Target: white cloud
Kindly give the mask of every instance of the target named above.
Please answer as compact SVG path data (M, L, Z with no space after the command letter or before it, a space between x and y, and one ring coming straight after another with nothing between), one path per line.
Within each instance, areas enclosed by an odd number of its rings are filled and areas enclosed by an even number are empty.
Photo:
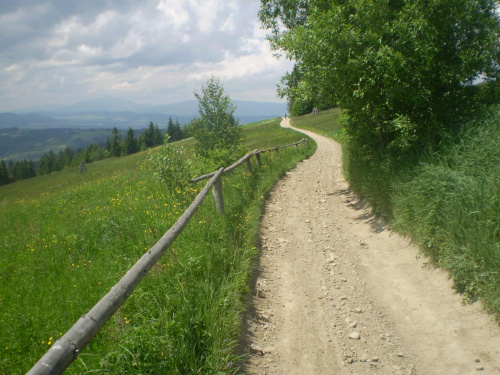
M254 0L126 0L108 0L104 2L67 2L63 8L54 0L43 0L43 6L25 8L21 1L15 10L3 13L0 2L0 32L5 31L0 41L0 111L32 104L59 102L71 103L100 95L110 95L154 104L193 99L193 91L199 88L211 74L219 75L226 86L240 97L259 100L275 100L275 87L281 76L292 67L286 60L275 60L265 38L265 32L259 28L257 17L259 2Z
M166 17L169 23L176 29L180 28L190 21L190 18L188 12L184 8L182 1L174 0L163 0L159 2L157 7Z
M235 29L235 23L234 19L233 14L230 14L227 18L222 24L219 29L219 31L225 32L230 31L234 31Z

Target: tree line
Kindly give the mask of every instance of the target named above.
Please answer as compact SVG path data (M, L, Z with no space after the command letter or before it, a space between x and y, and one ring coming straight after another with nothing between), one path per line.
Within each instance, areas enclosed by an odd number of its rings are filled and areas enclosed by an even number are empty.
M104 144L93 143L83 148L77 150L73 150L68 146L57 153L51 150L40 157L39 161L28 160L14 161L10 160L6 162L5 160L0 160L0 186L13 182L62 170L67 167L74 167L80 165L82 162L87 163L113 157L119 157L129 155L155 147L163 144L165 139L165 131L160 130L157 124L150 122L147 128L141 131L137 134L130 126L124 136L115 126L112 130L111 136L108 136ZM169 136L169 142L173 142L185 138L187 134L177 119L175 122L170 117L167 127L166 132Z

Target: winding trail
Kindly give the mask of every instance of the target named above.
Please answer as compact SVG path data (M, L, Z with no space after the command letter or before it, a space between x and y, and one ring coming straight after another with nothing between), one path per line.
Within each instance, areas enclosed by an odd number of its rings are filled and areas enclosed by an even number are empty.
M432 268L409 241L387 230L383 223L372 216L369 209L351 193L341 173L341 147L335 141L313 133L296 129L314 138L318 145L317 152L309 159L302 162L277 185L268 200L261 228L262 251L251 309L246 318L244 344L249 357L243 370L247 374L500 374L500 328L483 310L479 304L463 306L460 297L454 293L445 272ZM282 126L290 127L289 119L283 119Z

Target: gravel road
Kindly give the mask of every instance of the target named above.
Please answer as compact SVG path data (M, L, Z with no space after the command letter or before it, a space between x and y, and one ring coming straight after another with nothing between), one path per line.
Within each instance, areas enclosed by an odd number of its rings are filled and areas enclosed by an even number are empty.
M463 306L460 297L454 293L446 273L430 266L428 262L408 240L390 232L350 190L341 173L341 150L339 144L330 139L305 131L318 143L317 152L309 159L302 162L277 185L268 200L261 226L262 253L251 308L246 317L242 345L248 358L242 372L247 374L500 374L500 328L484 311L479 304ZM284 119L281 126L290 126L289 119Z

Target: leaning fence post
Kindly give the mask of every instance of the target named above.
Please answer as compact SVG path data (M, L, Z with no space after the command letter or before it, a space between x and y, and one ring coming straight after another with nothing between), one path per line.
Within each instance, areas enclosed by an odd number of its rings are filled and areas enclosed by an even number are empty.
M260 169L261 166L261 160L260 153L256 153L255 156L256 156L257 164Z
M250 172L252 172L252 168L250 158L249 156L246 160L246 163L248 172L252 173Z
M222 189L222 174L214 183L212 192L214 197L216 209L219 214L223 214L224 212L223 187Z

